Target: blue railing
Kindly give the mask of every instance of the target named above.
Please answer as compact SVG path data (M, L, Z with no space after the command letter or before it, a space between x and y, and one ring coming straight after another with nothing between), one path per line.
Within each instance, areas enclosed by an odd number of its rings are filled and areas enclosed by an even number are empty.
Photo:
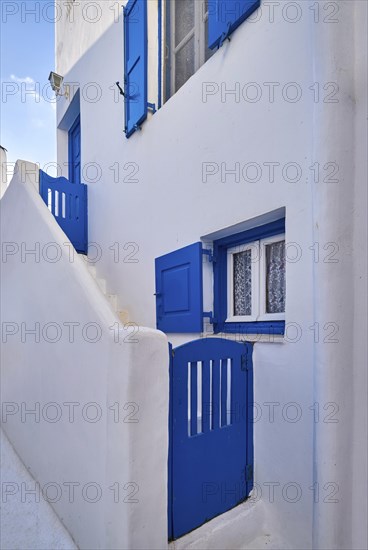
M40 169L40 195L60 226L75 248L78 253L87 254L88 244L88 214L87 191L87 185L83 184L76 184L69 182L65 177L53 178Z

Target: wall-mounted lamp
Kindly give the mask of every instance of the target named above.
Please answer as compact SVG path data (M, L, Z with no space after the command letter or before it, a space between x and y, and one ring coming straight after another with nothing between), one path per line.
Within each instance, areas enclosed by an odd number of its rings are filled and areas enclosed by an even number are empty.
M61 94L61 90L63 83L64 77L63 77L52 71L51 71L48 79L50 83L52 89L56 94L58 96L64 96L68 99L68 90L66 85L65 87L65 92Z

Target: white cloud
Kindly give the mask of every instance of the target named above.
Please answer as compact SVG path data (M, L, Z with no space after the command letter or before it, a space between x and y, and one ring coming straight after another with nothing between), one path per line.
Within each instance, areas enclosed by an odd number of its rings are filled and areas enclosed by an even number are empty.
M20 77L14 74L10 74L10 80L20 85L24 84L25 86L21 86L21 96L23 102L23 97L29 96L34 98L35 103L42 103L47 105L54 113L56 110L56 98L50 101L50 97L46 89L48 85L44 83L36 82L31 76ZM30 87L26 86L30 85Z
M21 158L34 162L39 161L42 165L55 159L56 155L55 148L56 122L55 118L56 100L52 101L52 92L48 87L49 83L38 82L27 73L8 73L7 82L12 84L9 88L16 88L9 92L4 110L5 110L2 131L4 138L4 145L8 150L8 162ZM21 132L14 131L20 124L22 128ZM6 81L2 78L1 82Z
M18 83L34 84L35 83L34 79L28 76L27 76L23 78L15 76L17 75L11 74L10 77L10 79Z
M40 118L34 118L36 119L32 119L32 123L34 127L39 128L43 128L47 127L46 121Z
M35 80L31 77L27 76L23 78L15 75L11 73L10 78L11 80L19 84L21 84L20 90L22 90L21 94L22 100L25 93L29 96L33 96L36 102L39 103L41 99L40 92L40 84L35 82ZM32 85L32 87L30 88L21 85Z

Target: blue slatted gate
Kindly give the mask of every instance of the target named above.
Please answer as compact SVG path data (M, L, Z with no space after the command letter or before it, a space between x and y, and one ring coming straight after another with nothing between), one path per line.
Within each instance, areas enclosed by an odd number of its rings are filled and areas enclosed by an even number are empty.
M40 169L40 195L54 216L59 225L75 248L78 253L87 254L88 248L88 220L87 216L88 212L87 207L87 185L80 183L72 183L63 177L53 178Z
M216 516L232 508L246 499L253 485L253 401L252 346L248 343L239 343L219 338L207 338L194 341L171 350L172 358L170 370L170 432L169 455L169 539L176 539Z

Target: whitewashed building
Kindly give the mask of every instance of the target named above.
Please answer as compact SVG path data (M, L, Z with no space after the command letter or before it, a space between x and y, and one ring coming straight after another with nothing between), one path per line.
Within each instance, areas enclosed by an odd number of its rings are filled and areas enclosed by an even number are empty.
M56 73L64 78L57 100L58 175L83 188L88 199L69 195L77 210L88 200L88 220L84 220L84 242L76 246L78 253L88 251L88 257L74 255L65 229L68 195L63 193L64 179L52 193L52 180L28 164L21 163L2 201L5 251L3 270L9 288L3 298L5 329L3 372L4 430L41 487L51 482L62 488L76 482L74 502L63 496L50 502L80 548L232 548L363 549L367 547L366 238L366 41L367 3L359 1L155 0L129 0L123 9L118 1L56 1ZM39 422L22 421L21 403L40 403ZM42 413L51 402L62 417L52 424ZM50 335L49 330L63 328L59 339ZM77 418L69 422L72 402Z

